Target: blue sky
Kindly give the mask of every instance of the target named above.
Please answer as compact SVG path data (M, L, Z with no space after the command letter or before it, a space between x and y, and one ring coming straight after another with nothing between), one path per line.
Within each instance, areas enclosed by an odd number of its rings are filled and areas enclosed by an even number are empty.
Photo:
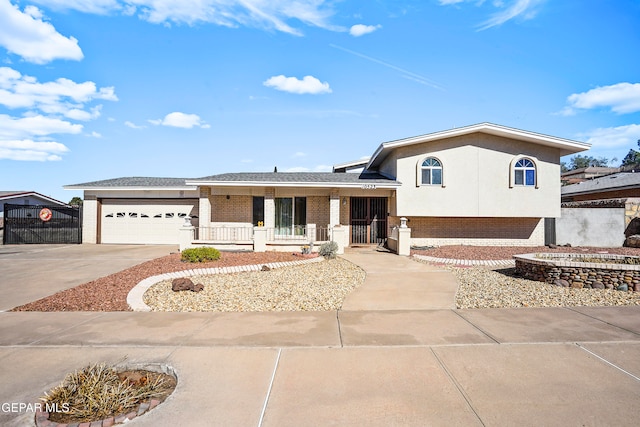
M334 164L369 156L381 142L487 121L494 123L592 143L589 155L622 158L640 137L640 0L399 0L335 1L313 0L201 0L197 2L158 0L0 0L0 190L34 190L64 201L80 193L61 189L63 185L126 176L198 177L227 172L264 171L327 171Z

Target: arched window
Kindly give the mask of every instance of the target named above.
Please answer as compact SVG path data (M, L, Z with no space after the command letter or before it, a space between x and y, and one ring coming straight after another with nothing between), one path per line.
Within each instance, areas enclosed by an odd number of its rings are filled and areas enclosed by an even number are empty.
M442 185L443 177L443 170L441 162L437 159L433 157L429 157L423 161L420 169L421 175L421 185Z
M536 186L536 168L535 164L531 159L527 158L520 158L515 164L513 173L514 185L519 186Z

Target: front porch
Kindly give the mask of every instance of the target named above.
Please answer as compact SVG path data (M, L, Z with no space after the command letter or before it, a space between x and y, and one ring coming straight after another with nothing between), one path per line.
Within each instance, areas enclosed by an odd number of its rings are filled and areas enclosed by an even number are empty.
M395 188L384 187L380 188L372 184L341 184L347 187L328 187L323 183L293 183L277 186L218 181L215 185L199 185L198 223L188 245L214 245L223 249L236 250L260 250L299 251L302 246L312 246L316 251L323 242L334 241L342 248L355 244L384 244L390 233L388 219L391 199L395 196ZM281 174L276 173L271 176L280 178Z

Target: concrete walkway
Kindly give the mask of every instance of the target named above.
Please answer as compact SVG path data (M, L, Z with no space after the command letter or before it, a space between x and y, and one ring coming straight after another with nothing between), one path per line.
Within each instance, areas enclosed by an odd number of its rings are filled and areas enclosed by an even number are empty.
M640 307L459 310L444 308L410 308L386 299L403 299L404 289L416 298L429 298L424 288L436 280L447 280L444 272L429 268L412 270L411 260L386 254L350 253L345 256L363 266L369 274L359 300L352 297L350 309L336 312L240 313L140 313L136 312L80 313L0 313L0 404L36 402L38 397L61 381L65 374L93 362L158 363L170 364L178 374L178 388L164 403L131 423L135 426L338 426L511 425L601 425L636 426L640 410ZM381 290L384 284L373 279L390 257L408 270L385 277L402 287L394 292ZM0 425L29 426L34 414L1 410ZM440 298L440 286L433 286L435 297Z

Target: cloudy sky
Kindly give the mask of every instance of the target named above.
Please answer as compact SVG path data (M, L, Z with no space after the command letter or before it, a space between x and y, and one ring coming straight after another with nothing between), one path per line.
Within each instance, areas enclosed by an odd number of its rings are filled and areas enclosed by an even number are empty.
M63 185L124 176L198 177L227 172L264 171L328 171L333 164L369 156L381 142L473 124L485 121L592 143L589 155L622 158L640 137L640 1L634 0L215 0L185 1L151 0L0 0L0 190L34 190L65 201L80 193L62 190Z

